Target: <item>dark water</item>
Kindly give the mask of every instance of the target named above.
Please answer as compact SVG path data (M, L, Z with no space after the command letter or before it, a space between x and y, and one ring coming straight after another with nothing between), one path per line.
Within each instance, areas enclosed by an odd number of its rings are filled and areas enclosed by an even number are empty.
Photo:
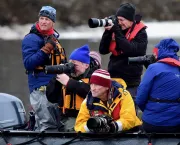
M21 42L20 40L8 41L0 40L0 68L0 92L11 94L16 96L20 98L23 102L26 109L27 110L28 110L29 104L29 93L27 80L27 76L26 76L22 61L21 48ZM66 50L67 56L69 56L69 55L74 48L77 48L85 44L89 44L91 50L98 50L99 45L99 41L89 40L61 40L62 45ZM159 42L159 39L151 39L153 40L149 40L148 48L147 50L147 54L151 54L152 50L155 44ZM106 68L108 63L109 57L109 55L104 55L106 56L102 56L102 60L103 68ZM180 44L180 40L176 40L179 41Z

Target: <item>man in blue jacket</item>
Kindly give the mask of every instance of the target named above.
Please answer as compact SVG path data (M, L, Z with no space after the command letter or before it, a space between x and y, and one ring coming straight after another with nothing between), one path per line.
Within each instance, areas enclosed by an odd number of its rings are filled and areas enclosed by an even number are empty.
M29 34L26 35L22 41L22 49L23 61L26 71L28 75L28 81L30 93L30 102L35 113L36 120L37 126L40 131L44 130L57 128L56 122L52 117L50 112L48 111L52 110L52 105L51 103L47 101L46 94L46 86L49 82L54 76L55 75L48 75L44 73L44 69L45 65L54 65L66 62L66 58L64 50L61 46L58 40L59 34L54 30L54 26L56 18L56 11L53 7L49 6L43 6L40 11L39 14L39 20L32 27L29 33Z
M150 65L147 69L143 79L139 86L136 99L136 103L143 112L142 121L143 119L143 127L146 132L180 132L180 76L180 62L177 53L179 50L179 46L175 40L171 39L164 39L156 46L158 49L157 62Z

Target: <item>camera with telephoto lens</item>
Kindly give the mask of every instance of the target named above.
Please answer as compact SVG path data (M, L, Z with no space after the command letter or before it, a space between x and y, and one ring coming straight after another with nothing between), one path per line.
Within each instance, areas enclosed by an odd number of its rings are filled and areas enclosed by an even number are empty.
M135 57L128 57L128 64L140 64L148 66L149 65L156 62L157 61L154 55L152 53L151 55L147 55Z
M100 130L105 130L102 132L109 132L110 130L109 124L112 122L112 118L106 115L100 115L102 116L97 116L89 118L87 122L87 127L91 130L92 130L96 132L100 132Z
M65 73L66 74L70 74L75 72L75 68L73 63L64 63L66 64L55 65L51 66L53 65L46 66L45 69L45 73L48 74L60 74Z
M115 15L111 15L113 16L109 16L108 18L103 19L91 18L88 20L88 24L90 28L102 27L109 26L111 22L112 23L114 23L118 20L117 19Z

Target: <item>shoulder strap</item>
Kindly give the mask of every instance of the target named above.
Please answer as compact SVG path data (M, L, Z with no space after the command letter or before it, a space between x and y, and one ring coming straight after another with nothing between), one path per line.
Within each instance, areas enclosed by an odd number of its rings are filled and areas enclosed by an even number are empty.
M56 53L56 63L58 64L63 63L67 63L67 59L65 51L65 49L63 48L58 40L56 40L56 45L57 49L55 53Z

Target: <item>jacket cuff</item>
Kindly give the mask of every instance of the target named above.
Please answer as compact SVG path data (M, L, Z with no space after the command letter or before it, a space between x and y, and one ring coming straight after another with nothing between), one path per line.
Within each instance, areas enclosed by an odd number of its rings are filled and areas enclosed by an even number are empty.
M118 126L118 132L123 130L122 129L122 127L123 129L121 121L116 121L116 122Z
M86 124L84 127L86 133L90 132L90 131L87 126Z

